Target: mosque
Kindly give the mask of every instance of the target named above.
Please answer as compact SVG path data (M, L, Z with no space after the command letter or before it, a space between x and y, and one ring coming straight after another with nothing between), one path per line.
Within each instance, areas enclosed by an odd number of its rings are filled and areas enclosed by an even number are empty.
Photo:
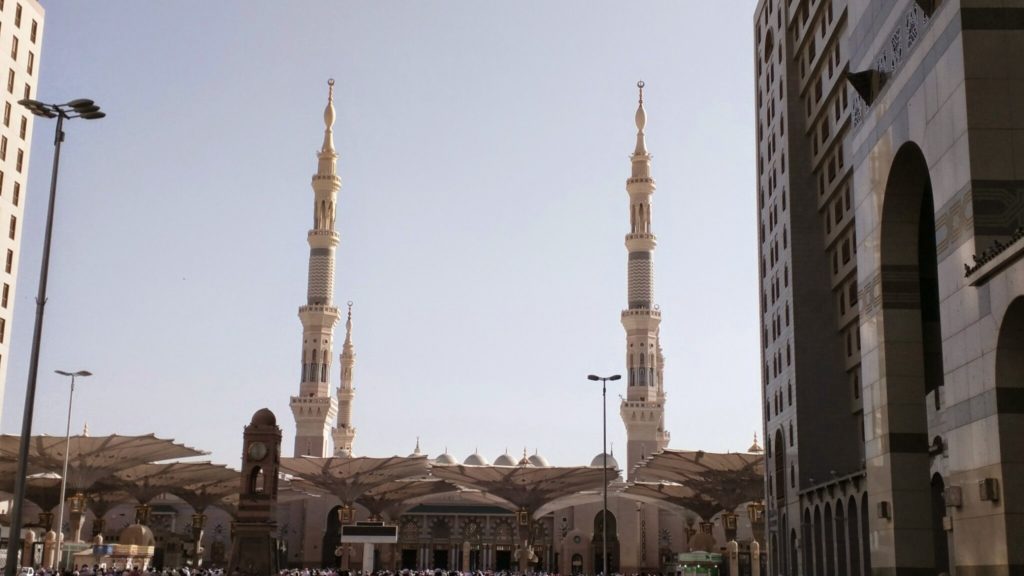
M696 549L718 551L728 539L751 540L751 521L746 514L719 513L715 518L699 518L697 514L625 492L641 461L667 448L671 437L665 425L664 359L660 343L661 311L655 302L653 257L657 242L652 227L652 197L656 187L645 139L647 118L643 103L643 82L638 82L639 101L635 116L637 132L626 189L629 197L630 228L624 238L628 254L627 305L620 318L626 335L626 397L621 401L620 414L628 435L624 468L611 453L606 458L613 480L608 490L607 545L609 570L627 573L658 572L679 553ZM480 491L454 490L417 496L395 505L387 517L358 505L351 507L334 498L299 498L278 505L278 523L287 565L336 565L355 570L361 568L362 552L338 543L339 524L373 518L397 524L399 543L377 551L374 565L387 568L501 570L516 566L515 523L523 520L507 505ZM343 313L333 302L335 257L339 241L335 220L340 181L332 130L335 119L332 80L324 115L325 129L316 172L312 177L314 226L307 234L310 248L307 302L298 309L303 329L301 383L290 403L296 426L293 456L352 457L356 452L354 367L356 363L351 301L348 305L340 357L340 387L330 389L334 329ZM534 568L567 574L600 572L603 534L601 490L591 488L532 511ZM460 468L487 467L495 469L525 467L554 470L540 453L515 457L504 452L489 460L478 452L465 457ZM460 464L455 455L444 453L429 459L435 471ZM601 468L607 455L599 454L587 466ZM761 452L756 440L748 451ZM412 456L421 455L418 443Z
M252 509L245 496L266 483L284 488L274 491L277 505L261 508L276 521L276 563L282 567L334 566L352 571L373 569L532 570L572 574L610 573L675 573L685 558L723 551L731 540L739 543L738 557L752 558L763 535L764 463L757 441L744 453L719 454L668 449L670 437L665 425L664 359L660 343L661 312L654 299L652 198L655 188L644 132L647 122L641 81L635 119L637 132L626 189L629 197L627 307L620 314L626 337L626 393L619 410L628 437L624 466L610 452L576 465L552 465L540 454L498 454L492 461L477 452L460 459L447 453L429 457L417 446L410 456L377 458L358 455L354 414L356 357L351 302L346 310L339 387L331 390L334 330L343 314L333 301L336 252L340 237L334 226L340 182L332 130L335 118L331 80L324 115L325 129L313 180L313 225L307 236L310 248L307 300L298 310L303 329L300 385L289 404L297 427L290 457L262 441L244 440L241 495L238 472L221 465L179 461L206 453L150 435L136 437L75 435L66 448L64 437L32 437L31 467L50 473L31 477L26 498L40 519L27 525L23 563L52 566L61 553L55 529L67 519L69 542L63 547L64 563L130 562L138 550L146 550L140 562L173 568L197 561L222 567L244 549ZM342 527L369 521L395 527L386 545L341 542ZM20 437L0 436L0 491L11 491ZM281 442L275 415L263 409L252 420ZM66 475L71 496L65 509L59 472L67 454L75 454Z

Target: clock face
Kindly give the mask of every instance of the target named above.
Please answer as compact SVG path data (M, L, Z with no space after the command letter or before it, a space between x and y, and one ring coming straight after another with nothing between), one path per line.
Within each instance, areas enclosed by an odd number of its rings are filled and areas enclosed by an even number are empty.
M249 446L248 455L250 459L255 460L263 460L268 452L267 446L262 442L254 442Z
M579 535L575 535L573 539L573 540L575 544L579 544L581 542L581 538Z

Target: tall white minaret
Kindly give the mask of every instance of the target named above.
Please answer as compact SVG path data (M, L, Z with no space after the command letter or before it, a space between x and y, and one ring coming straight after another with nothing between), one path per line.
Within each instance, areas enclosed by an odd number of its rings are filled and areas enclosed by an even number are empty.
M669 437L664 425L664 390L662 384L662 357L659 337L660 311L654 303L654 280L653 255L657 242L652 230L651 199L656 187L650 172L651 155L647 151L644 132L647 117L643 106L643 81L637 83L639 90L639 104L635 117L638 132L635 149L631 157L632 167L631 176L626 183L630 208L630 231L624 239L628 253L628 307L620 317L626 333L627 396L621 403L620 412L627 431L627 450L626 471L630 480L636 464L667 445Z
M305 455L323 457L330 455L329 443L331 423L337 414L337 401L330 392L330 369L332 358L334 328L340 318L339 309L333 305L335 253L341 237L335 230L335 217L338 192L342 185L336 169L338 156L334 148L332 127L335 120L335 111L333 105L333 78L329 82L328 102L324 112L325 131L322 147L318 154L318 169L311 179L314 196L314 210L313 227L307 234L310 251L308 275L307 303L299 308L299 315L303 328L300 395L291 397L290 405L296 421L295 456Z
M346 334L340 359L341 365L341 372L340 385L337 391L338 403L337 425L332 432L336 456L351 456L353 452L353 444L357 432L352 420L352 404L355 393L353 385L353 371L356 359L352 339L352 304L349 300L346 327Z

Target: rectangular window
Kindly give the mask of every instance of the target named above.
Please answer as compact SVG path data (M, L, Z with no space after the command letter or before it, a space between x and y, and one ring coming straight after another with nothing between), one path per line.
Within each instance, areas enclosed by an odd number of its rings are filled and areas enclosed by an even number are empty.
M13 263L14 255L13 250L9 249L8 248L7 252L5 264L5 273L11 273L13 268Z
M2 293L0 293L0 307L7 309L8 305L10 285L4 282L2 290Z
M37 32L38 24L36 20L33 20L31 24L30 31L30 40L32 43L36 43L37 37Z
M31 97L31 87L27 82L24 87L23 94L23 98L28 99Z
M8 77L7 88L8 92L13 94L14 85L15 77L15 73L13 69L9 69L9 73Z
M17 153L16 162L16 172L21 173L23 168L24 152L22 149L19 149Z
M3 192L4 172L0 171L0 195L1 197Z
M20 185L19 181L14 183L12 203L16 206L20 205L19 204L20 198Z
M4 108L3 120L4 126L10 127L11 109L11 104L7 101Z
M6 321L4 318L0 318L0 344L4 343L6 328Z
M18 37L14 36L12 39L11 56L12 60L16 61L18 54Z
M10 217L9 238L14 241L16 235L17 221L17 217L13 215Z
M19 133L21 139L25 141L27 130L27 117L22 116L20 120L20 124Z
M7 150L7 136L0 136L0 160L6 160Z
M22 13L22 8L21 4L17 4L15 12L15 26L20 28L21 19Z
M29 75L32 75L34 71L34 53L30 51L28 54L27 71Z

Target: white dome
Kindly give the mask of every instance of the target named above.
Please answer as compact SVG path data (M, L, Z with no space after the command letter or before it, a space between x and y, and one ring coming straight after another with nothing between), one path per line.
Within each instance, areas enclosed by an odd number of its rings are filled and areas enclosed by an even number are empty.
M481 455L477 452L467 457L464 462L465 465L487 466L491 464Z
M446 465L454 465L459 463L454 456L445 452L437 457L434 461L435 464Z
M496 458L493 465L498 466L516 466L516 461L512 457L505 453Z
M595 467L599 468L604 466L604 454L603 453L596 455L590 464L590 467ZM618 463L610 453L607 457L607 467L610 469L618 469Z
M519 466L530 467L534 467L534 465L529 458L528 458L525 454L517 464Z
M537 467L550 467L549 462L542 456L537 453L533 455L529 456L529 462L533 465Z

